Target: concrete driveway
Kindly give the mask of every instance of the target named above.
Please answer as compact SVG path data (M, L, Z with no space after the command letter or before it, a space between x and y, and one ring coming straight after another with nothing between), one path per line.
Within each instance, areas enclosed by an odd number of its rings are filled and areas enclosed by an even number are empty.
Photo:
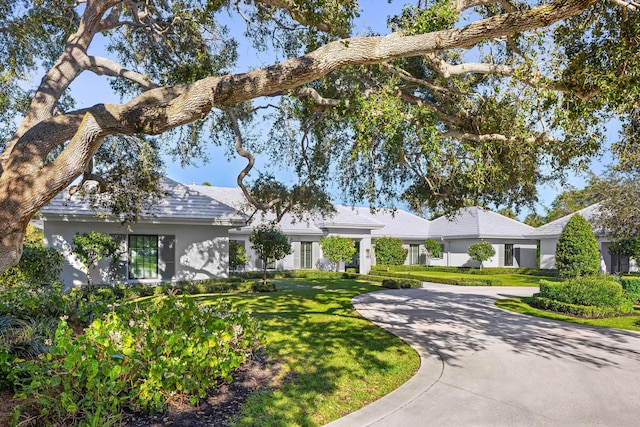
M532 295L537 288L489 287L460 287L427 283L422 289L380 291L359 296L352 301L359 313L387 330L401 337L420 353L422 360L419 372L399 389L368 406L330 424L331 427L390 426L406 427L429 426L640 426L640 333L586 327L516 314L499 309L493 304L496 298Z

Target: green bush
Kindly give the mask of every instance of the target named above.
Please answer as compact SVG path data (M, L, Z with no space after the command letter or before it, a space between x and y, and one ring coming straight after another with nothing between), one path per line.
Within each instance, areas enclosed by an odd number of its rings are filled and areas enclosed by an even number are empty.
M556 267L558 272L558 276L562 278L569 278L595 274L599 271L600 261L600 254L595 236L588 221L579 214L575 214L570 219L561 233L556 248Z
M371 267L371 272L385 271L386 272L442 272L461 273L479 275L515 274L531 275L536 276L556 276L556 271L551 269L518 268L502 267L486 267L481 270L476 268L464 267L430 266L420 266L416 265L410 266L406 265L398 266L380 266L379 265Z
M102 320L95 320L84 334L75 336L65 321L60 321L51 350L39 360L19 363L15 369L25 378L17 383L18 397L25 399L24 411L39 425L73 425L81 422L87 425L113 425L119 423L121 411L126 407L151 412L162 410L172 396L186 397L194 404L222 381L230 381L232 372L244 363L251 352L259 347L262 339L258 324L244 312L231 310L225 305L203 306L190 299L167 297L142 305L125 305L117 312L111 312Z
M260 281L257 281L253 282L252 287L253 292L274 292L276 291L276 287L275 282L271 281L265 281L267 282Z
M22 284L9 287L4 289L0 289L0 315L11 315L21 319L25 319L43 317L57 317L72 315L75 311L76 301L72 295L62 293L62 285L59 283L55 283L45 286L30 286Z
M640 302L640 277L636 276L621 276L620 279L620 283L625 293L629 299L637 303Z
M633 308L632 303L625 296L621 285L615 280L601 276L586 276L581 278L572 279L562 282L552 282L544 280L540 280L540 297L571 305L601 307L610 308L613 313L620 314L632 312Z
M534 307L545 310L553 311L584 318L600 318L613 317L617 315L628 313L628 311L621 311L613 307L599 306L589 306L572 304L559 301L539 296L535 296L528 299L529 304Z
M375 252L376 262L382 265L400 265L404 263L407 256L408 250L402 247L402 242L400 239L391 237L382 237L375 240L374 250Z
M620 279L620 283L624 291L631 293L640 293L640 276L621 276Z
M0 289L20 284L32 286L39 286L58 281L61 273L64 260L62 253L58 250L53 248L46 248L39 246L29 246L25 245L22 256L17 266L10 269L0 275Z
M382 279L382 287L393 289L401 289L418 288L422 288L422 283L420 280L408 279Z
M429 276L428 274L419 272L411 274L410 273L390 272L379 270L373 272L373 276L380 276L384 278L407 279L411 279L421 283L424 282L429 282L465 286L501 286L502 282L496 279L474 278L473 279L457 277L446 277L448 278L433 276Z

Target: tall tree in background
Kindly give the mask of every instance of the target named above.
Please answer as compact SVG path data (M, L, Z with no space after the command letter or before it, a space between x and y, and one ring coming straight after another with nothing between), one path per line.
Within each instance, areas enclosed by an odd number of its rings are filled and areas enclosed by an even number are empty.
M248 161L237 181L251 202L261 209L285 209L288 202L276 196L265 201L252 198L244 181L254 163L254 153L272 154L275 160L291 165L300 180L287 194L315 195L311 205L321 205L333 176L351 202L365 201L374 206L389 205L401 198L417 208L448 212L469 204L516 206L536 201L536 184L559 176L569 168L579 168L600 151L606 134L604 123L615 115L622 123L621 139L614 147L623 156L638 152L637 80L640 29L637 3L620 0L434 0L406 3L397 16L390 16L385 37L353 25L361 11L355 0L247 0L127 1L123 0L39 1L0 0L0 117L2 152L0 156L0 272L19 261L26 227L31 217L57 194L82 177L73 191L89 191L96 203L107 203L115 213L134 220L145 211L141 194L161 196L157 184L164 155L171 154L185 163L206 153L206 143L224 144ZM106 77L124 102L74 109L71 84L85 72ZM258 51L269 51L276 62L266 67L251 52L238 70L238 45L225 22L231 14L246 23L246 36ZM257 140L250 130L257 113L273 106L269 138ZM27 89L26 76L39 69L45 70L36 87ZM93 47L99 33L107 45L104 53Z
M524 222L529 225L534 227L538 227L545 224L595 204L601 201L605 197L606 191L610 186L606 179L592 174L585 188L580 189L570 186L562 192L556 196L550 207L547 210L545 215L541 215L534 213L528 215Z

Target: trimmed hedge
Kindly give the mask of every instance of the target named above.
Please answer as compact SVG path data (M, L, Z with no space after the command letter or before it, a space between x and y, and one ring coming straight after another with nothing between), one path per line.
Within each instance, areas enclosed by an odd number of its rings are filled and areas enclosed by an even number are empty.
M581 278L572 279L562 282L552 282L544 280L540 280L540 296L571 304L590 306L618 307L629 301L624 296L622 286L615 280L599 276L586 276Z
M383 288L396 289L422 288L422 283L420 280L410 279L398 279L400 280L392 279L382 279L382 284Z
M629 299L637 303L640 302L640 276L621 276L620 279L620 283L625 293Z
M477 268L465 267L428 266L419 266L415 265L411 266L404 265L400 266L396 266L376 265L371 268L371 272L377 273L382 272L447 272L480 275L518 274L537 276L555 277L557 273L555 269L514 268L506 267L486 267L481 270Z
M430 282L454 285L463 286L502 286L502 281L495 279L490 279L476 278L472 279L466 278L446 278L430 276L426 274L416 274L395 272L375 271L374 274L378 276L389 277L397 279L407 279L418 280L422 282Z
M620 283L613 279L601 276L587 276L560 282L540 281L540 291L538 297L543 299L536 303L543 308L585 317L606 317L629 313L633 311L633 304L626 296Z
M625 292L632 293L640 293L640 276L621 276L620 279L620 283Z
M624 314L627 312L621 312L615 308L611 307L597 306L589 306L572 304L559 301L539 296L534 296L527 300L530 305L537 308L571 315L586 318L598 318L613 317L617 315Z

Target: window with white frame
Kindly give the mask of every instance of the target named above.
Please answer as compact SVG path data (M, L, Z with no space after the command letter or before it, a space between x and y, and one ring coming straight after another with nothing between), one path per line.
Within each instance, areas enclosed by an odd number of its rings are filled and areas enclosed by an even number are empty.
M300 269L313 269L312 262L313 258L312 257L312 242L301 242L300 247Z

